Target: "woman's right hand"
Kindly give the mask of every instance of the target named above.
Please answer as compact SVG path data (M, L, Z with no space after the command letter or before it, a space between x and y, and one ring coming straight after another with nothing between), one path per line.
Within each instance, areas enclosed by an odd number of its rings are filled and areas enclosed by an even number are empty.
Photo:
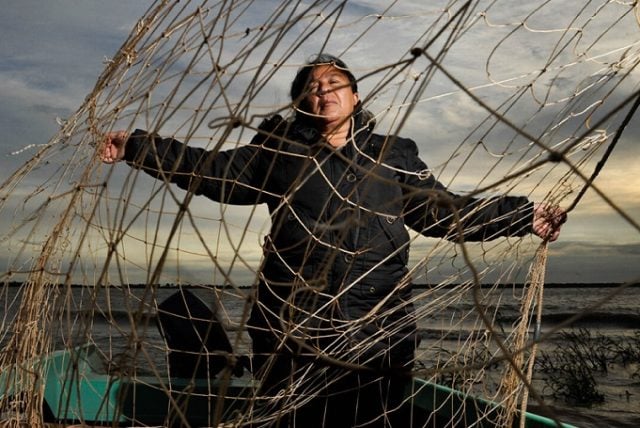
M129 136L129 132L122 130L107 133L104 138L102 144L99 149L99 155L102 161L109 164L117 162L123 159L125 154L125 146Z

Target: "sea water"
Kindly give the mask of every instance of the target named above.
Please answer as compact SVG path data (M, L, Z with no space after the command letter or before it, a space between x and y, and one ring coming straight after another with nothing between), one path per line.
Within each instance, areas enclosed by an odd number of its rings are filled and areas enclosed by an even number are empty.
M51 332L56 347L79 345L89 342L98 347L107 362L106 370L115 371L125 370L136 375L166 374L166 348L156 322L155 312L157 304L176 291L175 287L94 289L86 287L74 287L70 296L72 309ZM467 337L492 333L509 336L519 318L524 289L519 287L473 290L435 289L416 287L415 291L419 333L421 340L417 356L425 367L432 367L438 362L433 349L454 351ZM562 333L585 332L593 337L605 337L613 343L627 343L640 335L640 287L586 286L560 286L546 285L542 302L542 320L538 334L545 338L537 352L538 360L543 352L553 356L553 351L562 347ZM635 427L640 426L640 380L637 376L640 369L637 361L626 366L619 363L610 364L606 373L596 373L597 387L606 401L589 406L575 407L551 396L543 376L536 375L534 383L547 404L551 405L562 421L585 427ZM191 286L191 290L216 310L237 353L248 354L251 341L242 326L248 315L251 288L227 289ZM4 288L0 310L3 344L8 340L9 327L20 297L20 287ZM477 314L484 310L493 322L488 328ZM535 401L531 399L532 408L538 411ZM569 324L562 324L574 317L579 317ZM134 352L142 346L145 353ZM490 367L486 374L492 375Z

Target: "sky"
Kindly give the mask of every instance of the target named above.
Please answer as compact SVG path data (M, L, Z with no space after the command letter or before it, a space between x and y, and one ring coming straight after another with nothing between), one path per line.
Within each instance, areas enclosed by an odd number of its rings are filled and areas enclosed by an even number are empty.
M0 179L3 183L17 167L29 161L39 145L45 144L59 129L58 121L72 115L93 89L100 74L152 2L141 0L53 0L45 2L30 0L15 2L0 0L3 12L0 16ZM550 245L547 282L623 282L640 280L640 231L590 190L570 216L559 241ZM495 107L507 99L509 87L523 80L522 70L538 70L554 45L538 45L550 28L561 28L572 16L558 16L557 9L535 14L529 21L529 32L499 41L513 23L508 13L518 13L510 2L510 7L487 14L486 26L506 29L488 36L466 37L448 53L447 63L458 78L471 87L478 86L477 94ZM453 180L455 168L446 164L456 146L470 131L471 118L481 117L483 110L441 75L436 75L403 130L403 135L415 139L426 162L438 170L445 181L452 181L459 191L484 177L481 161L476 161ZM388 13L395 18L382 20L380 30L368 32L352 47L354 30L362 33L371 20L354 21L357 17L372 16L384 10L383 2L353 1L344 13L344 26L336 29L327 49L338 53L345 52L344 58L357 76L363 76L408 49L406 41L421 38L421 21L433 19L438 9L421 2L398 2ZM636 224L640 223L640 147L637 142L640 126L633 118L595 184ZM321 39L304 46L291 58L292 66L277 74L261 96L278 105L287 103L287 86L298 62L321 48ZM532 91L532 96L562 100L566 89L574 90L576 79L583 79L584 87L598 78L573 75L575 67L568 67L547 83L543 77ZM639 26L627 18L620 26L621 30L609 39L598 40L603 53L636 43L631 52L638 52ZM612 99L619 100L638 89L640 71L634 70L617 89ZM251 9L236 26L243 29L263 20L266 7ZM370 103L375 112L383 111L395 94L382 92ZM360 83L362 94L374 93L380 73ZM514 79L485 92L482 86L490 80ZM418 61L408 73L417 75L427 69L426 61ZM517 188L533 198L544 198L544 190ZM514 137L505 130L488 135L496 141ZM536 131L547 118L543 112L530 126ZM595 30L577 43L578 48L591 45L590 34L599 34ZM417 240L413 253L429 247L429 242ZM259 260L259 242L253 242L252 260ZM209 202L199 198L193 203L210 210ZM392 116L382 120L381 127L393 127ZM499 46L487 63L488 46ZM228 212L241 217L243 210L233 206ZM183 276L198 277L200 266ZM526 113L526 108L513 112L515 118ZM489 149L500 151L500 142ZM549 40L558 34L549 32ZM226 49L235 49L232 41ZM595 20L593 25L605 25ZM2 251L12 251L4 245Z

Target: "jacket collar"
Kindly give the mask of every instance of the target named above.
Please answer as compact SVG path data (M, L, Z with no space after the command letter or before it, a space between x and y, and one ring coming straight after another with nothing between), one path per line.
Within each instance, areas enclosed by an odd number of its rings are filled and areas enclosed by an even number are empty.
M376 121L372 114L368 111L358 106L352 117L353 121L350 131L350 137L354 138L357 146L361 148L365 145L373 131ZM318 143L321 139L321 135L317 128L314 127L310 121L297 118L293 120L290 126L288 135L292 140L296 140L311 145Z

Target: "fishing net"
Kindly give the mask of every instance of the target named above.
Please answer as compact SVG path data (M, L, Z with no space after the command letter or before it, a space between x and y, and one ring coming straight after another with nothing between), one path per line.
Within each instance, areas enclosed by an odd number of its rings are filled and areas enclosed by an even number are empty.
M76 112L62 122L59 132L1 185L2 230L0 240L9 260L2 273L3 310L0 325L2 380L0 402L3 422L10 426L40 426L54 413L92 399L85 387L96 379L109 379L107 393L91 414L66 413L67 423L197 426L271 426L322 389L323 382L339 382L330 367L358 370L363 358L411 322L417 322L420 340L411 375L428 383L412 385L401 405L410 406L432 384L447 386L451 397L461 397L455 409L445 398L440 405L449 422L437 420L436 410L415 418L415 426L462 426L489 420L498 427L518 424L529 403L542 406L541 392L531 381L536 348L554 333L539 334L547 245L534 236L503 238L472 243L458 239L430 238L411 232L410 273L398 288L417 283L408 302L416 311L357 343L357 349L313 349L326 368L297 375L295 385L266 396L258 387L269 368L251 373L251 341L245 328L260 279L262 248L271 223L265 205L239 206L217 203L169 183L170 172L156 179L124 164L104 165L96 153L107 132L140 128L214 153L247 145L266 117L294 114L287 90L294 75L311 55L327 51L345 60L357 77L360 95L376 124L376 133L414 138L431 173L454 192L474 196L513 194L575 210L587 191L619 214L637 234L638 220L597 184L597 175L623 134L638 105L638 10L635 2L530 2L472 1L371 3L320 1L244 2L157 1L137 23ZM383 306L339 327L345 336L394 312ZM67 382L56 409L46 400L48 374ZM298 340L303 319L281 324L283 339ZM145 423L145 404L151 400L167 417ZM202 343L197 352L181 348L181 339ZM60 355L53 350L67 350L54 371L47 357ZM466 396L482 397L498 408L466 400ZM632 277L611 296L638 280ZM297 288L318 286L304 281Z

